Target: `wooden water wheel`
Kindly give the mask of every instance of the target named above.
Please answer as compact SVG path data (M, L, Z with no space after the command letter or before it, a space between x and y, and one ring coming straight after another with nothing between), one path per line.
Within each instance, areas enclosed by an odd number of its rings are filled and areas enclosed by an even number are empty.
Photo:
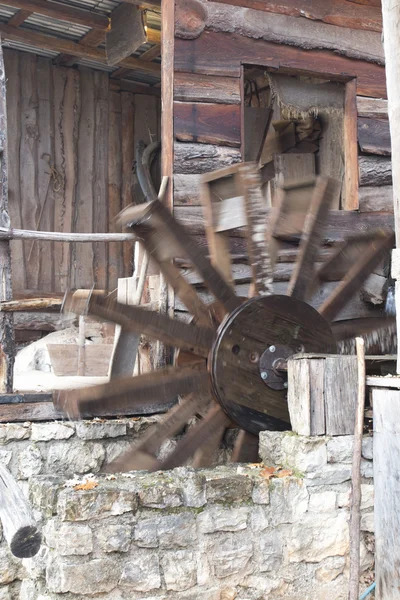
M266 429L281 430L290 429L287 401L287 358L300 352L335 353L337 341L375 330L387 324L387 319L378 317L337 321L341 311L393 244L393 231L379 230L352 237L333 250L327 261L316 269L315 262L322 242L332 200L337 191L337 182L322 176L278 189L276 205L267 220L258 172L254 165L245 163L218 173L218 178L233 181L236 195L224 201L216 194L212 195L208 184L216 175L205 177L203 190L210 260L185 229L158 200L142 205L129 207L120 216L121 226L133 230L164 276L193 317L189 324L140 307L123 305L111 298L95 292L85 296L75 293L66 300L66 310L117 323L123 332L145 335L177 349L174 366L133 377L113 378L106 384L59 394L57 405L73 418L106 414L140 414L163 411L174 403L160 422L147 432L138 443L107 467L112 471L169 469L184 464L191 458L195 466L209 465L226 428L234 425L240 429L232 459L236 461L253 460L258 432ZM229 251L228 229L245 226L252 281L248 298L237 297L232 281L232 263ZM298 244L297 260L285 295L274 294L273 269L280 251L287 244ZM183 276L174 262L175 257L186 257L216 299L207 305ZM202 415L181 439L168 457L163 460L156 458L161 445L181 431L194 415ZM315 309L310 302L326 282L339 282Z

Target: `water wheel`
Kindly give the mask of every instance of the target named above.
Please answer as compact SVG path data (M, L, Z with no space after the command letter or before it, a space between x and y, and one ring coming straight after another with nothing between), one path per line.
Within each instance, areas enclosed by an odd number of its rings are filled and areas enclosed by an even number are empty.
M322 177L286 186L278 191L277 202L269 218L268 228L258 172L254 165L245 163L218 174L219 178L232 178L237 195L223 202L211 194L208 184L216 176L205 177L203 190L210 260L185 229L158 200L142 205L129 207L120 216L121 226L133 230L164 276L193 317L191 322L183 322L138 306L127 306L96 292L84 295L76 293L66 299L66 310L117 323L123 332L147 337L175 347L175 365L133 377L118 377L103 385L61 393L56 404L72 418L110 414L141 414L169 409L158 424L151 429L127 452L112 463L107 469L112 471L169 469L184 464L191 458L194 466L209 465L226 428L233 425L240 429L232 459L236 461L253 460L259 431L267 429L278 430L290 429L287 401L287 358L300 352L335 353L337 341L387 326L387 318L378 317L337 321L341 311L394 243L393 231L379 230L352 237L334 249L322 266L316 267L316 261L329 219L329 208L337 191L337 183L330 178ZM252 280L248 299L237 296L232 281L232 265L227 230L245 226ZM285 295L274 293L273 270L279 254L289 244L298 244L297 258ZM207 305L183 276L174 262L175 257L186 257L216 300ZM160 461L157 457L161 444L181 431L194 415L202 415L180 440L168 457ZM326 282L338 282L332 291L318 301L318 310L311 305Z

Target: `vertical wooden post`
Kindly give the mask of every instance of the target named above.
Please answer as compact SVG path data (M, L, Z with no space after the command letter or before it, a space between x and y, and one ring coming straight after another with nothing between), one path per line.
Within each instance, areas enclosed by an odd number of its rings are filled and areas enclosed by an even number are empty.
M374 448L373 455L375 502L374 510L376 554L376 600L400 600L399 542L400 536L400 513L399 509L400 487L400 480L398 476L400 461L400 390L377 388L372 391L374 418Z
M357 141L358 137L357 126L357 82L355 78L346 83L345 92L344 125L344 150L345 172L343 190L342 208L345 210L357 210L359 206L358 197L359 178L358 173L358 146Z
M400 39L400 5L398 0L382 0L383 34L388 102L388 111L391 139L392 168L394 215L396 238L396 248L400 248L400 80L399 76L400 68L400 54L398 50ZM398 338L400 331L400 282L394 273L393 275L396 280L396 298L397 328ZM399 251L393 253L393 263L399 272ZM397 372L400 373L400 353L398 349Z
M0 172L0 226L10 228L10 220L8 210L8 176L7 153L7 124L6 101L6 79L4 67L3 51L0 45L0 159L1 163ZM15 354L14 332L13 321L13 313L3 313L0 313L0 350L1 354L0 375L0 393L11 393L13 390L13 373ZM0 301L10 300L12 296L11 263L10 245L9 241L4 240L0 242Z

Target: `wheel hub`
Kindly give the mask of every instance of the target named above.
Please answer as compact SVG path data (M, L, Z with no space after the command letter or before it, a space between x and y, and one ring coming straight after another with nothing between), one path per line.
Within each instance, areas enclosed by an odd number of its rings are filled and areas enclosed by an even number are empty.
M273 295L250 299L230 314L219 327L216 341L212 349L208 363L212 381L214 397L231 419L240 427L254 433L267 429L283 430L290 428L290 422L286 398L287 394L287 381L286 362L289 357L300 352L321 352L328 353L336 351L336 345L329 325L310 305L287 296Z

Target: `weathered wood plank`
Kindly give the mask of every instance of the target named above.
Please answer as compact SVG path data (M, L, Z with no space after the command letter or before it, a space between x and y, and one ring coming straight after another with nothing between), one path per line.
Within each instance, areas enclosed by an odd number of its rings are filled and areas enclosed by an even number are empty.
M251 9L310 19L353 29L358 29L382 32L382 14L378 7L372 6L366 7L361 5L349 3L347 0L331 0L329 3L324 0L318 0L311 3L306 1L300 2L296 0L283 0L275 2L267 2L264 0L216 0L214 1Z
M241 64L247 62L281 69L296 70L344 80L357 76L357 95L386 98L386 84L384 67L376 64L371 64L363 60L356 60L322 50L304 50L297 47L285 46L258 39L251 39L235 33L230 34L211 31L205 31L198 39L189 41L176 38L175 45L175 70L179 72L190 72L224 76L239 77ZM218 55L218 61L214 60Z
M132 166L135 154L135 142L138 138L135 134L135 112L134 97L132 93L128 92L121 92L121 121L122 125L121 139L122 169L122 209L138 199L133 197L133 183ZM125 244L123 248L123 272L119 276L131 276L133 273L133 244Z
M23 403L52 402L53 398L53 393L13 393L11 394L0 394L0 405L7 404L16 404Z
M352 435L354 431L356 409L357 393L357 362L355 356L326 357L325 362L324 391L326 435Z
M174 129L175 139L186 142L195 142L207 144L215 144L225 146L240 147L241 141L241 129L240 125L241 111L240 106L236 105L228 105L208 103L190 103L174 102Z
M240 78L222 77L190 73L175 73L174 80L174 100L185 102L206 102L224 104L240 104L241 99Z
M357 98L356 94L357 84L356 79L353 79L345 85L345 99L343 128L344 134L344 178L342 194L342 208L345 210L357 210L359 205L358 196L359 179L358 170L357 124ZM339 181L341 177L336 177Z
M108 100L108 74L96 70L94 74L95 98L95 135L94 158L94 171L95 177L93 189L93 231L103 231L107 230L108 224L107 214L108 178L108 139L109 123L108 119L109 115ZM93 262L94 282L99 289L108 289L107 265L108 259L108 245L102 242L93 244L94 261Z
M398 584L397 540L400 533L400 512L396 510L397 502L400 492L400 481L395 475L400 459L399 435L400 411L400 390L391 389L373 389L372 394L374 421L373 453L374 481L375 496L374 500L376 555L376 577L377 587L376 592L379 599L395 600L399 593Z
M161 136L162 151L161 164L161 175L168 178L168 186L163 201L173 212L173 193L174 153L173 106L174 94L174 79L175 67L174 63L175 45L174 33L175 29L175 2L162 3L162 12L163 32L161 45L162 57L162 75L161 79L162 103L162 110L163 114Z
M122 126L121 111L121 95L114 92L109 92L109 135L108 140L109 144L108 153L108 232L117 232L116 218L122 209L121 195L122 181L121 131ZM110 243L108 249L108 278L110 290L116 289L118 284L118 278L122 273L123 268L122 259L123 248L117 243Z
M266 13L262 11L255 10L211 2L206 2L208 14L207 27L215 31L238 33L248 38L263 39L274 43L290 45L305 49L321 49L331 50L349 57L384 64L384 55L379 32L355 30L313 20L301 19L287 15Z
M53 190L54 182L49 164L54 160L54 114L52 108L53 103L51 64L47 58L37 57L38 125L40 134L38 142L38 197L40 209L36 230L54 231L54 194ZM37 243L39 258L37 289L53 290L55 286L53 261L49 259L49 252L52 257L54 245L37 242L26 243L29 249Z
M375 156L359 156L360 186L383 186L392 184L392 171L391 160L387 158Z
M358 120L358 140L361 150L366 153L387 156L391 156L391 142L390 138L389 121L382 119L372 119L361 117Z
M378 187L361 187L359 190L359 208L361 212L374 212L376 211L393 212L393 190L392 186L384 186Z
M357 99L357 112L359 117L375 118L386 119L388 118L388 109L387 100L376 98L359 97Z
M240 150L224 146L219 146L204 144L198 144L175 142L174 147L174 173L181 174L195 174L211 172L218 169L240 162L241 158Z
M22 200L20 190L20 147L22 131L22 126L20 116L21 89L20 91L21 81L19 69L20 53L4 49L5 70L7 79L7 112L8 126L9 130L13 132L8 141L9 163L8 167L9 171L9 213L12 227L23 228L22 213ZM14 291L21 289L26 289L26 271L24 250L22 240L11 242L12 273Z
M73 219L74 231L83 233L93 231L93 183L95 175L94 166L95 120L95 106L93 70L81 66L79 70L81 105L81 110L77 146L77 152L79 157L76 190L77 194ZM85 288L90 289L94 282L93 267L94 254L93 249L93 244L75 244L73 257L76 266L73 275L73 285L74 289Z
M187 205L197 206L202 205L200 193L200 183L201 175L194 174L174 174L174 206Z

